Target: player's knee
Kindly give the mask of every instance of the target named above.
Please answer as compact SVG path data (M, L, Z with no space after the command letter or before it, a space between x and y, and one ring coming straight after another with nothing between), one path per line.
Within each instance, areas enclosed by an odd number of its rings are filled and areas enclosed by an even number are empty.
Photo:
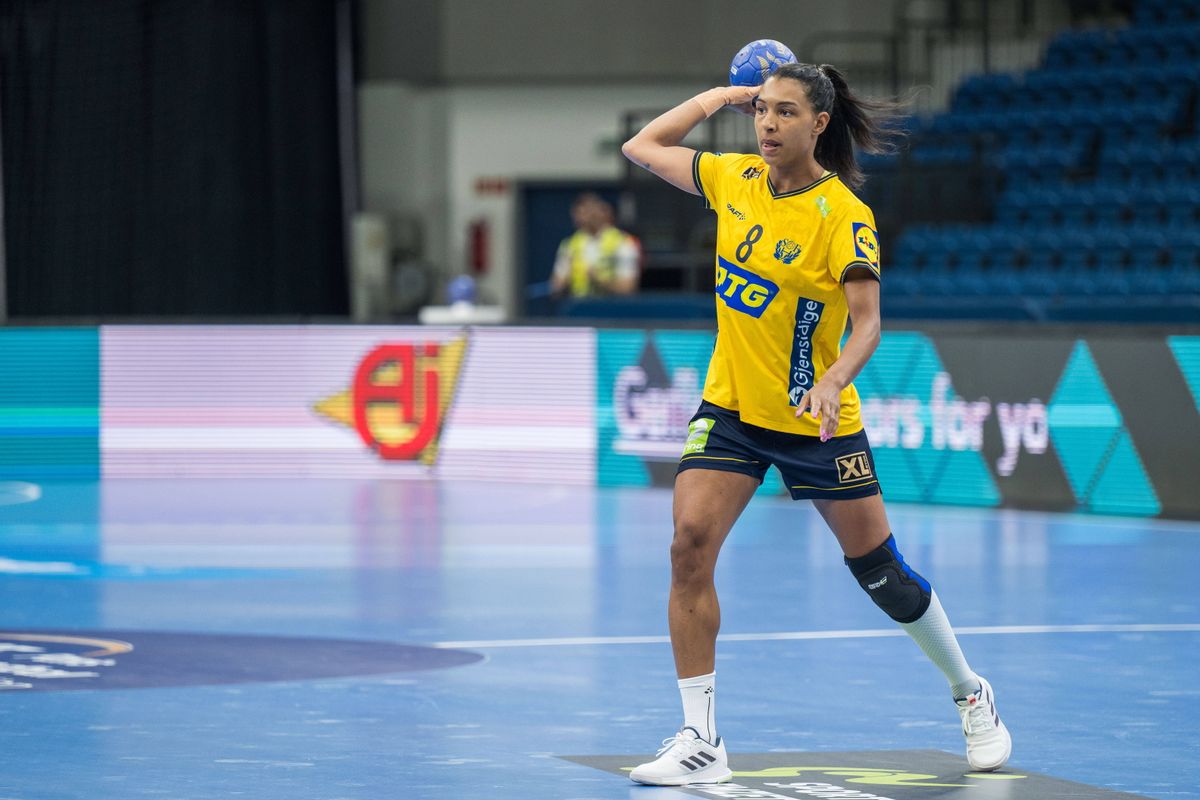
M671 560L673 581L677 583L688 583L703 579L712 572L715 559L711 556L713 536L711 530L699 520L691 521L679 518L676 522L674 536L671 546Z
M878 606L894 620L901 623L915 622L926 612L931 600L931 589L929 583L907 565L896 547L894 537L889 536L885 543L868 554L854 558L846 558L845 562L861 586Z

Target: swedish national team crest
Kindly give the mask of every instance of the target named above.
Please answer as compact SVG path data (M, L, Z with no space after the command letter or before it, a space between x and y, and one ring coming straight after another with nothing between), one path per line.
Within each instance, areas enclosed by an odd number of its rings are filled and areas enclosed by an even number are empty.
M786 265L791 264L801 253L801 245L789 239L782 239L777 244L775 250L774 257Z
M865 223L853 223L853 235L856 254L869 263L878 271L880 265L880 258L877 234L875 230Z

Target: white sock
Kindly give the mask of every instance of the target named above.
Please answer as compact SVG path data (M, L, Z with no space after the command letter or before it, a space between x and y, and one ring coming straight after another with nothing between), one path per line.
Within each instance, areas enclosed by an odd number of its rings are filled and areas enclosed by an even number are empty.
M979 690L980 686L978 678L968 665L958 643L947 616L935 592L931 591L931 602L925 613L913 623L898 623L920 647L927 656L943 673L950 685L954 698L958 699Z
M684 727L690 727L697 731L701 738L711 743L716 742L715 708L715 672L709 674L681 679L678 682L684 713Z

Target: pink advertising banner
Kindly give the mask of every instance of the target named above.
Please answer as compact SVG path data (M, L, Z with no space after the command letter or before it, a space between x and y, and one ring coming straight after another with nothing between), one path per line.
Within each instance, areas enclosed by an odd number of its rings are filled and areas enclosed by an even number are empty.
M595 479L595 333L592 329L314 326L107 326L101 329L101 457L105 477L191 477L286 476L424 478L428 477L591 484Z

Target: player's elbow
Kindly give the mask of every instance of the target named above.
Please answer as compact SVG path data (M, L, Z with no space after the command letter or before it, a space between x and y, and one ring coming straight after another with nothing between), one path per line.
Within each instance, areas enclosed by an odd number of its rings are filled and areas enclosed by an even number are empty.
M852 336L870 348L875 348L881 342L881 318L877 307L868 306L851 309L850 319Z
M621 150L623 155L628 159L635 162L637 161L635 154L637 149L636 136L623 143Z
M881 324L879 315L863 315L853 320L852 334L861 340L872 352L881 343Z
M649 152L650 146L639 133L624 143L621 149L624 156L629 160L643 167L649 167Z

